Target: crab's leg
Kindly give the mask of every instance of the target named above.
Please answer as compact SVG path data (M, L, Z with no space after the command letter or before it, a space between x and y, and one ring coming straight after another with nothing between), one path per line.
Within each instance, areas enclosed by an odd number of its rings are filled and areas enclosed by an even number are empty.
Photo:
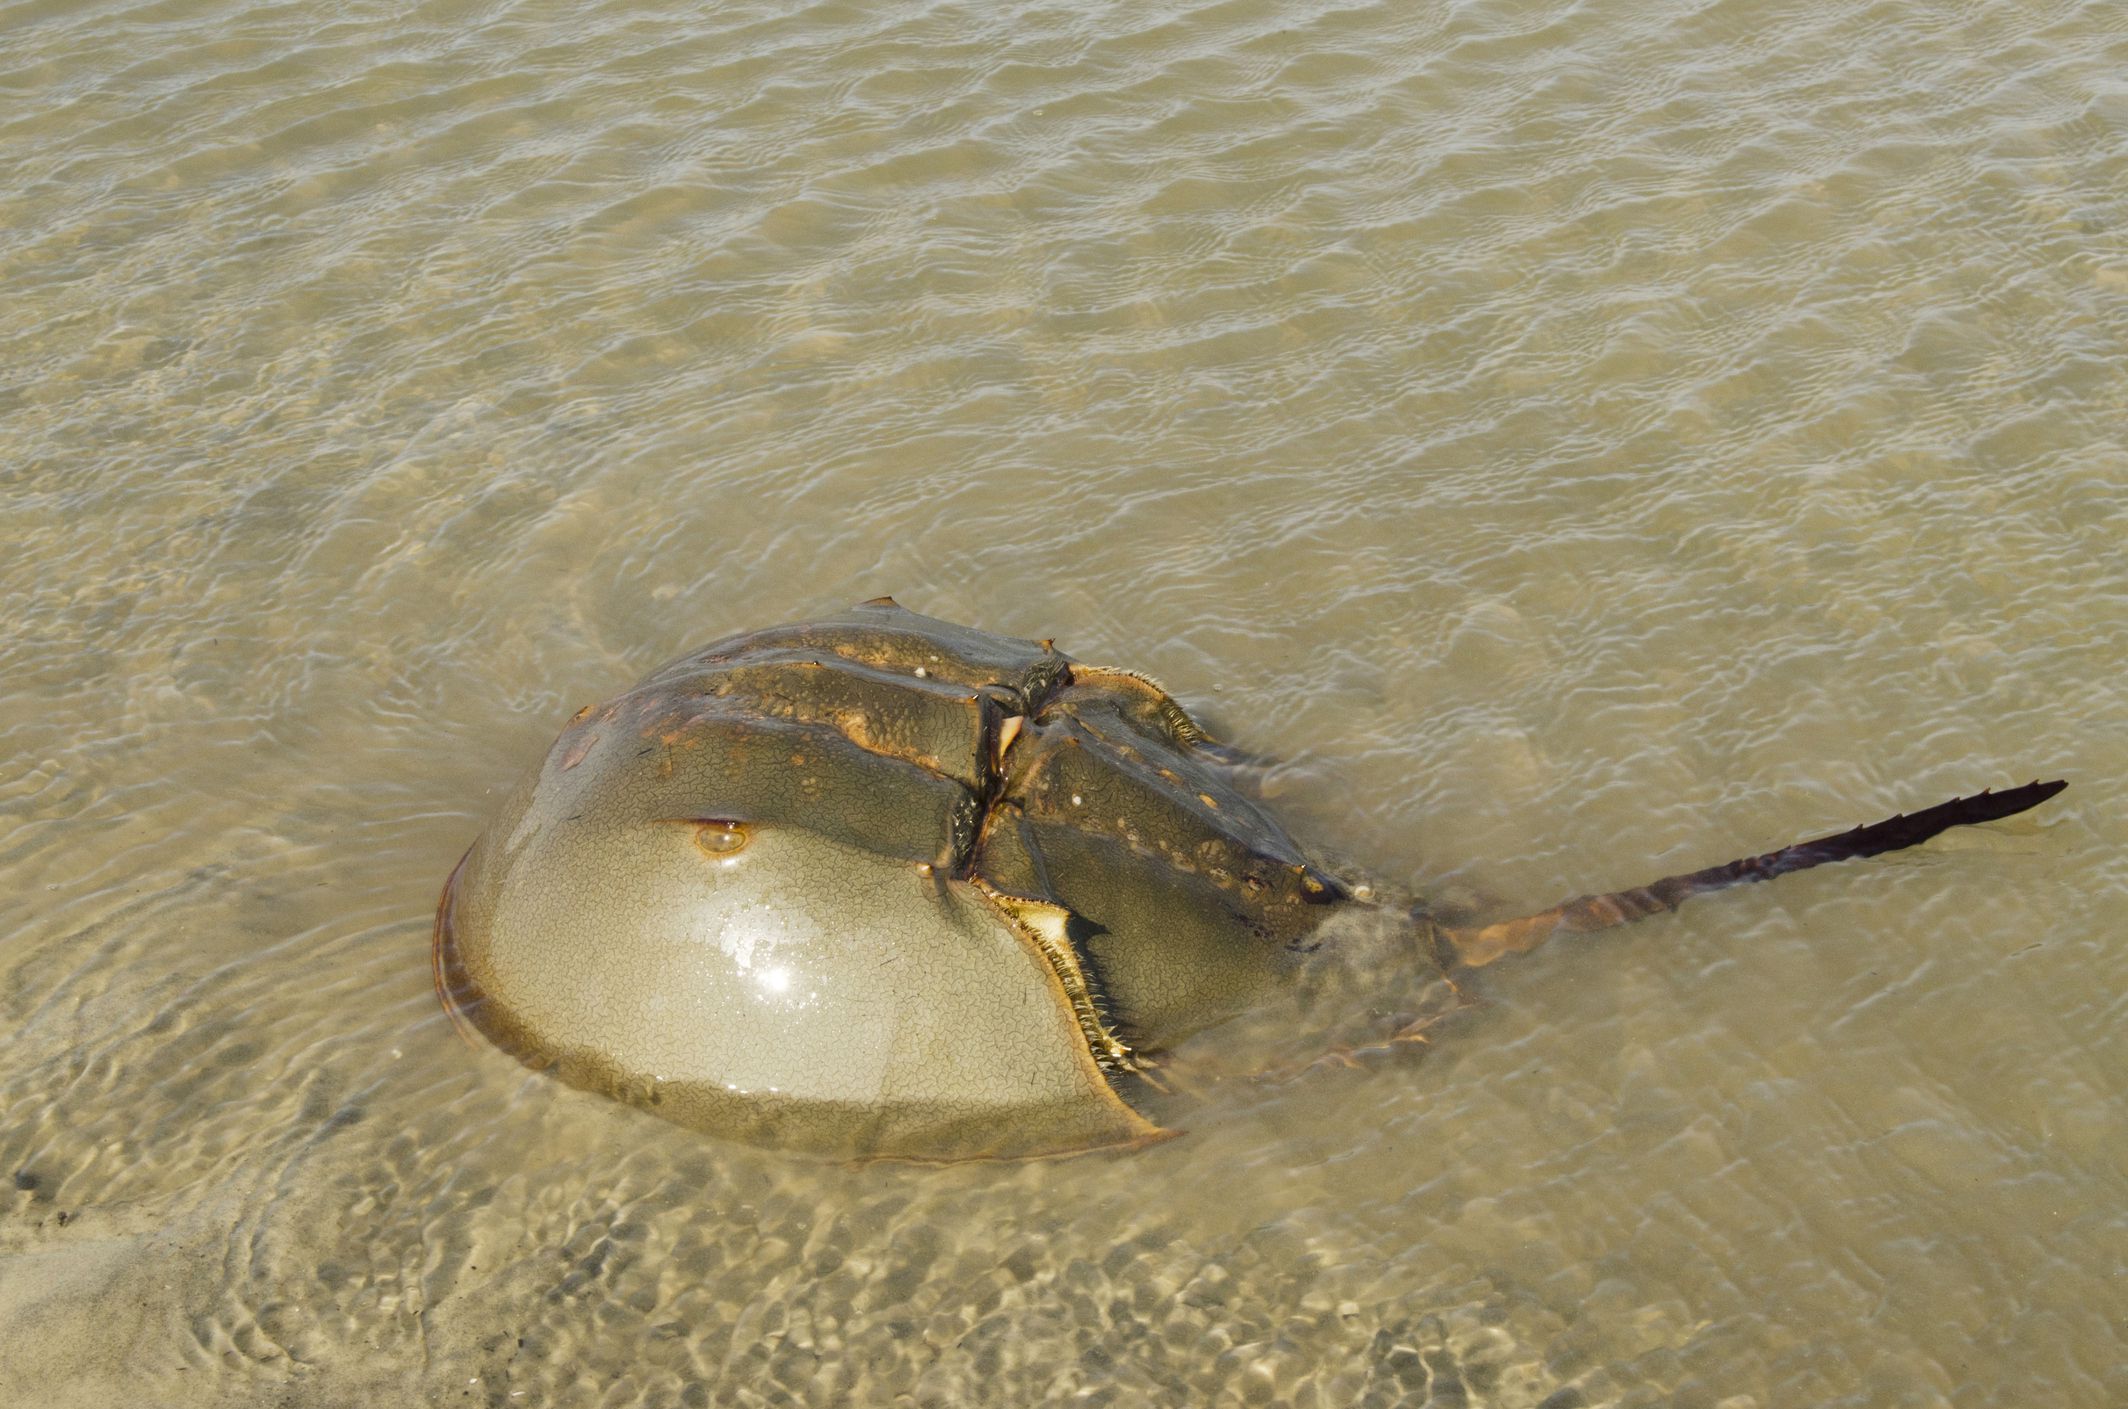
M1690 873L1667 877L1642 887L1575 898L1538 913L1483 926L1440 928L1437 932L1449 952L1441 957L1464 967L1480 967L1508 954L1528 952L1555 934L1589 933L1673 909L1694 896L1831 862L1874 855L1919 844L1954 826L1997 820L2027 810L2059 793L2067 784L2058 780L1959 798L1910 815L1901 814L1876 823Z

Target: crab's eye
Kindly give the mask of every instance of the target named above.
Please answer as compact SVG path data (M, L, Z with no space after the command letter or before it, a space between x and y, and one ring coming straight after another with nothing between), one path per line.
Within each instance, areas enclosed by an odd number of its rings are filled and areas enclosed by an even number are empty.
M707 819L696 822L695 839L696 845L707 854L720 858L736 854L748 844L751 832L745 823L716 819Z

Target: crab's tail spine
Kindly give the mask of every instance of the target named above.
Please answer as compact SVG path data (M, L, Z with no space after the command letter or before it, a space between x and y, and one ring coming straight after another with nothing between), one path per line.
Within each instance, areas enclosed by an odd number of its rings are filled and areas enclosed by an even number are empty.
M1438 929L1442 960L1467 968L1483 966L1505 955L1530 951L1553 935L1590 933L1671 910L1695 896L1836 861L1870 856L1917 845L1954 826L1998 820L2033 808L2065 789L2066 781L2056 780L1958 798L1930 808L1694 872L1667 877L1644 886L1603 894L1577 897L1545 911L1487 925Z

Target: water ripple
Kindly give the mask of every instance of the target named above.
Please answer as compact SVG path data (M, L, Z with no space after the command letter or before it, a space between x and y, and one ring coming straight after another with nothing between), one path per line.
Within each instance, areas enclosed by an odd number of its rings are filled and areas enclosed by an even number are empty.
M0 1323L16 1330L0 1378L54 1402L331 1403L465 1394L559 1402L594 1381L615 1402L1628 1403L2119 1403L2118 1197L2128 841L2101 799L2127 763L2128 319L2128 24L2103 0L1931 9L1867 0L1780 12L1734 0L1639 5L1163 0L1148 5L494 0L151 0L94 7L0 2L0 339L0 596L0 872L19 913L0 951L0 1165L20 1173L0 1235ZM690 645L877 594L1153 672L1274 767L1278 805L1326 846L1466 904L1526 905L1766 847L2040 770L2079 782L2045 814L1533 959L1426 1060L1248 1089L1191 1112L1189 1138L1127 1161L935 1171L825 1169L701 1142L458 1046L429 1000L423 950L435 888L489 805L570 712Z

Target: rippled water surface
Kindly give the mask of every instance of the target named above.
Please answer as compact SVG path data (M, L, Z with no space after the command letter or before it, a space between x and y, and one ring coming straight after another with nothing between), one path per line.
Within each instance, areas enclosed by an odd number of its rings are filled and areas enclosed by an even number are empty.
M1962 4L1541 1L1052 4L0 0L0 897L0 1402L65 1405L768 1404L2107 1406L2128 1402L2128 821L2128 12L2112 0ZM435 892L495 798L578 708L704 640L891 591L913 607L1154 673L1241 745L1285 760L1270 783L1296 831L1384 876L1506 911L1747 853L1984 786L2064 775L2071 791L2030 816L1748 891L1487 973L1487 998L1427 1055L1229 1091L1190 1112L1188 1137L1133 1155L1022 1165L841 1167L727 1146L560 1086L456 1040L432 1000L426 953Z

